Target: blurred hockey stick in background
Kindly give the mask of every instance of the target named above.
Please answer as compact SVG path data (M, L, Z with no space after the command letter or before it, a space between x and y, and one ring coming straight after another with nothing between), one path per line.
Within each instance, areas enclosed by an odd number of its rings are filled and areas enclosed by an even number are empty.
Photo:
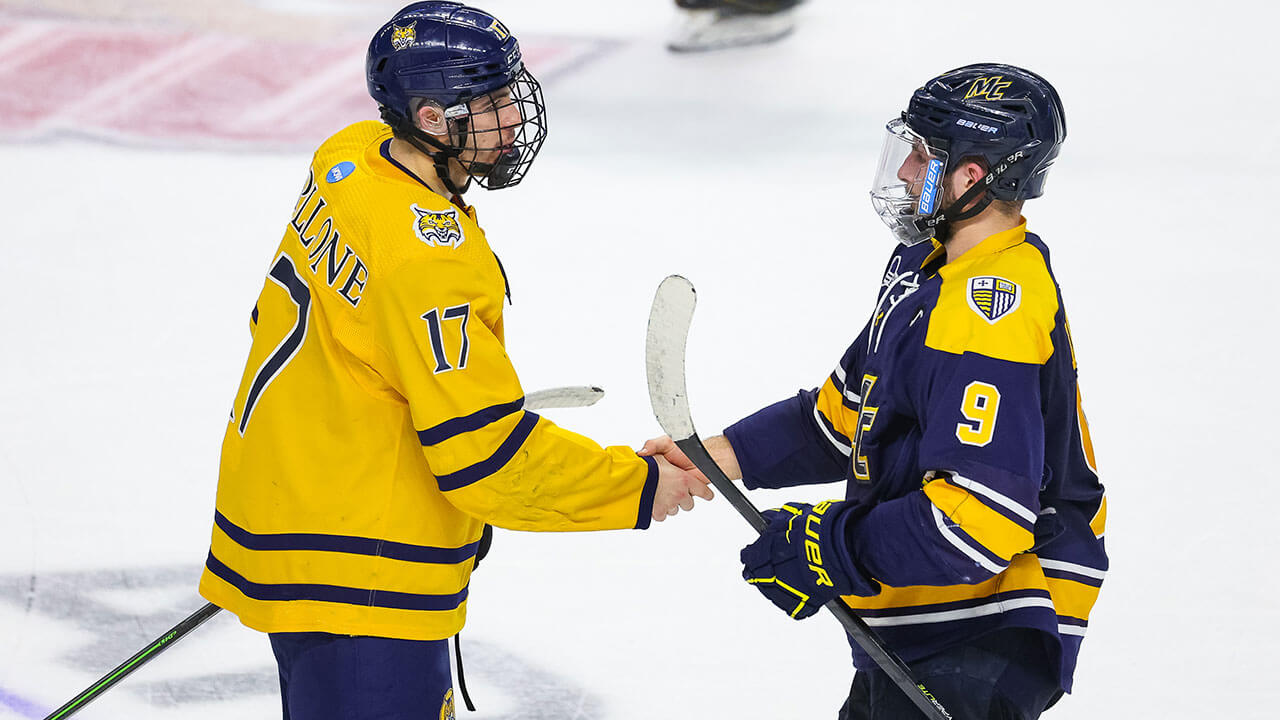
M101 695L219 612L221 608L210 602L199 609L160 636L49 715L43 720L64 720ZM547 389L530 393L525 396L524 408L530 410L581 407L592 406L604 396L603 389L593 386L568 386Z
M695 431L686 390L685 359L688 335L696 302L696 293L692 284L682 276L672 275L663 280L655 295L648 324L646 344L646 366L651 404L660 426L715 487L758 533L762 533L768 524L759 511L715 463ZM933 720L951 720L952 716L926 688L912 677L910 670L843 601L837 598L825 605L837 618L850 636L877 664L924 714Z

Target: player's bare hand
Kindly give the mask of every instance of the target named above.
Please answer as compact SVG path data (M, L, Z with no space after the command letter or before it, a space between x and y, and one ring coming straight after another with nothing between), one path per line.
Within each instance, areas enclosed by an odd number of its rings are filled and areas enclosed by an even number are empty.
M691 511L694 506L694 497L710 501L714 498L714 494L708 483L701 475L690 472L667 461L665 457L659 454L652 456L658 466L658 484L654 497L652 516L653 520L660 522L671 516L676 515L680 510Z
M660 455L673 464L687 471L694 473L705 481L706 477L669 436L664 435L647 441L638 453L643 456L656 456ZM731 481L742 477L742 471L735 452L727 438L723 434L703 440L703 445L713 461Z
M705 476L675 443L670 436L664 435L646 441L638 454L642 456L661 456L669 462L679 468L692 473L701 479L704 483L708 482Z

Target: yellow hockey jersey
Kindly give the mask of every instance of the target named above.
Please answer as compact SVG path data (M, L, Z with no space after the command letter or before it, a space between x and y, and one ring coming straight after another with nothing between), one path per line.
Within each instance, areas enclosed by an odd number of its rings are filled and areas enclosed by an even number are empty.
M505 277L470 208L462 209L432 191L390 156L390 129L374 121L349 126L319 147L252 316L253 342L224 439L210 552L200 583L200 594L265 633L313 631L424 640L447 638L464 624L469 579L484 523L520 530L568 531L648 527L657 476L655 464L624 447L603 448L522 408L523 390L503 346Z

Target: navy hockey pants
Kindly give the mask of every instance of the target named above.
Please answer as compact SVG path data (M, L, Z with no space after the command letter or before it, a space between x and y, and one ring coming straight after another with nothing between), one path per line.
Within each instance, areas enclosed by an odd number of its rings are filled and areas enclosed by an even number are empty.
M1027 629L1006 629L982 637L970 644L953 648L910 664L914 677L928 688L957 720L1035 720L1061 696L1060 684L1053 672L1041 632ZM848 700L839 712L838 720L906 720L925 717L883 671L858 671L855 675Z
M423 720L454 719L453 698L448 641L418 641L318 633L272 633L269 638L278 664L284 720Z

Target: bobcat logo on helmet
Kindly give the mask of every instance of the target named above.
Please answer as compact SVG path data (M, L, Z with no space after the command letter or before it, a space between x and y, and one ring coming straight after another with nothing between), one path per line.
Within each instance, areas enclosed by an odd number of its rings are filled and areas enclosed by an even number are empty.
M453 209L442 211L425 210L414 204L410 206L415 214L414 232L421 241L432 247L456 247L462 244L465 239L457 217L457 211Z
M393 34L391 43L395 51L403 50L415 44L416 40L416 20L405 27L393 25Z
M993 276L971 277L968 284L967 300L971 309L981 316L990 324L1013 312L1019 307L1021 299L1021 289L1019 285L1004 278Z

